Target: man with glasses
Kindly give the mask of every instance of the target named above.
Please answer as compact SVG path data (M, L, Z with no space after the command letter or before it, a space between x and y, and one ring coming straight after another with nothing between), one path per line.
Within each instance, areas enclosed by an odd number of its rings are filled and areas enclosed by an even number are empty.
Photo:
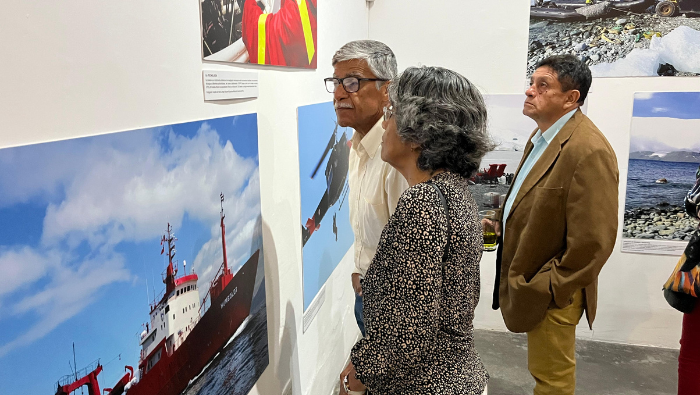
M397 67L395 57L390 48L381 42L369 40L360 40L347 43L336 52L332 60L334 71L333 77L324 79L328 93L333 93L338 125L345 127L352 127L355 132L351 140L352 146L349 159L350 219L355 236L354 249L354 260L355 266L352 276L352 285L356 294L355 315L359 327L364 337L365 332L362 311L362 279L374 257L381 233L389 218L394 211L400 195L409 186L402 175L381 159L381 144L384 131L381 125L385 107L389 106L387 88L390 80L397 75Z

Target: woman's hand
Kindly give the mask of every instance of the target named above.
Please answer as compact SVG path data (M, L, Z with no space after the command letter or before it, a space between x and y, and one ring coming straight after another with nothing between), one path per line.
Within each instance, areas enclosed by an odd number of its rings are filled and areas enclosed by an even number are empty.
M340 395L348 395L345 389L346 385L348 390L355 391L365 391L367 387L359 380L356 377L356 371L354 365L350 361L340 375ZM347 384L344 382L347 377Z

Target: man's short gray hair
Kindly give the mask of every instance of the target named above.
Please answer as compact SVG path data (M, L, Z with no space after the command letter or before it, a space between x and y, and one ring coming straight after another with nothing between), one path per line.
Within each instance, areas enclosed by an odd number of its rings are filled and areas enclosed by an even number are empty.
M399 137L404 141L419 144L421 152L417 161L418 168L430 172L442 169L456 173L468 178L478 170L483 155L495 148L487 132L487 112L484 100L477 88L468 79L453 71L438 67L424 67L409 67L389 85L389 97L393 108Z
M332 67L341 62L351 60L365 60L373 74L378 78L392 80L398 73L396 58L392 50L385 44L381 42L373 40L357 40L349 42L341 47L334 55L332 59ZM385 82L377 81L376 85L378 90Z

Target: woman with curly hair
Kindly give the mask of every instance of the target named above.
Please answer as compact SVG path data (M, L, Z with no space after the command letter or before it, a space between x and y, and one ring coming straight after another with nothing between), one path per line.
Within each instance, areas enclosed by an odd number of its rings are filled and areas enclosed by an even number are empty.
M483 249L482 230L477 211L477 206L468 189L468 180L478 168L482 158L493 146L486 131L487 114L483 98L474 85L458 73L439 67L408 68L389 87L390 107L385 108L382 159L397 169L408 180L409 188L402 194L395 211L383 231L376 254L367 272L363 285L366 334L352 349L351 361L341 374L341 394L369 391L372 395L389 394L483 394L488 375L474 346L472 322L480 291L479 263Z

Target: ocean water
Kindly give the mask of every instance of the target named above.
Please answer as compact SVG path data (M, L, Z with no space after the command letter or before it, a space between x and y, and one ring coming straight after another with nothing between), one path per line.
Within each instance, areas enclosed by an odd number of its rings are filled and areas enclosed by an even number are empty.
M695 184L695 175L698 168L698 163L669 162L629 159L625 210L634 208L655 206L661 203L667 203L676 206L682 206L687 192ZM658 184L654 182L662 177L668 180L668 184Z
M259 292L263 294L262 303L254 306L255 310L251 312L250 320L246 326L211 363L208 368L180 395L244 395L249 392L269 363L266 306L264 300L264 292Z

